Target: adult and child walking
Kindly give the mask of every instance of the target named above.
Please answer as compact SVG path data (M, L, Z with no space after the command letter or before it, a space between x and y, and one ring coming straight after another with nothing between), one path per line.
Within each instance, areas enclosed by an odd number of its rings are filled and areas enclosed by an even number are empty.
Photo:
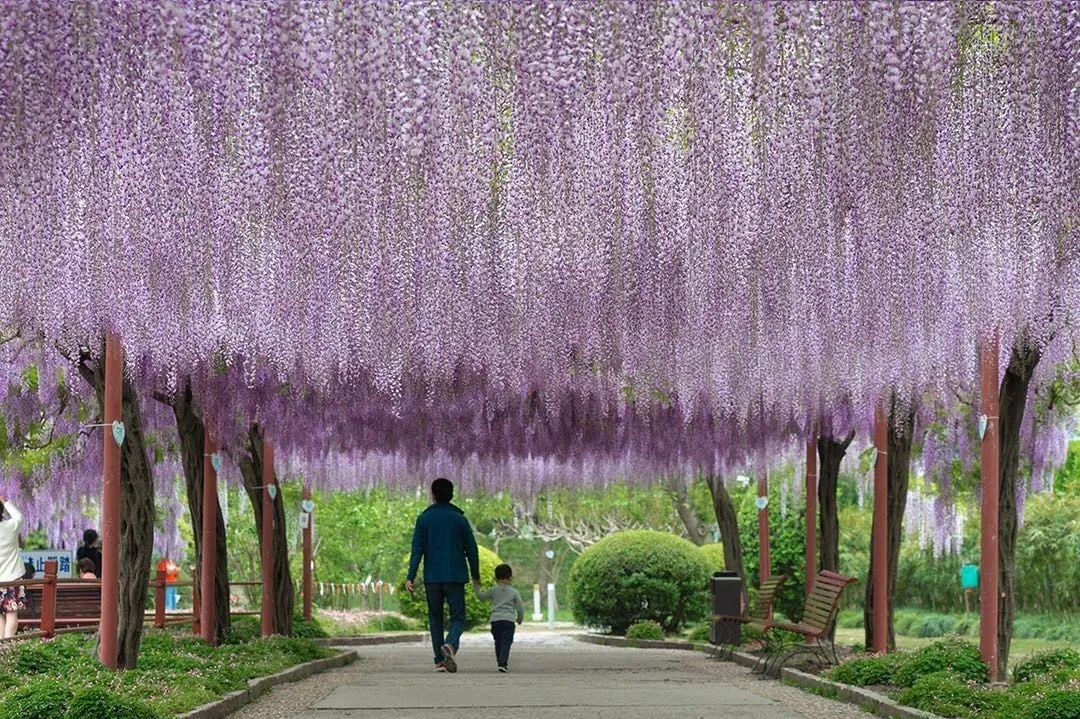
M432 504L417 518L412 540L412 548L405 590L413 594L421 562L436 672L456 672L460 640L466 626L466 584L471 583L478 598L492 602L491 629L494 638L498 672L509 673L509 657L516 626L524 621L524 606L520 595L512 585L512 570L507 564L499 565L495 570L496 585L486 590L481 587L478 549L471 525L462 510L452 503L454 487L450 479L438 478L431 485ZM449 627L445 623L444 606L449 609Z

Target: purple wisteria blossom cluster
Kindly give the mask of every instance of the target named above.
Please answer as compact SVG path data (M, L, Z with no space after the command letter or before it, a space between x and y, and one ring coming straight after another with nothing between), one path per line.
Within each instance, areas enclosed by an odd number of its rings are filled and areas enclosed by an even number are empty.
M1000 335L1003 367L1018 335L1044 347L1044 368L1072 352L1080 303L1080 40L1080 2L1065 0L1016 3L426 2L0 2L0 324L41 338L41 347L79 344L109 329L120 335L139 386L165 393L191 381L203 411L224 443L236 438L239 417L261 421L285 458L324 466L335 487L420 474L450 460L497 484L622 478L687 467L747 465L809 434L867 428L875 405L894 393L909 402L977 386L976 344L989 331Z

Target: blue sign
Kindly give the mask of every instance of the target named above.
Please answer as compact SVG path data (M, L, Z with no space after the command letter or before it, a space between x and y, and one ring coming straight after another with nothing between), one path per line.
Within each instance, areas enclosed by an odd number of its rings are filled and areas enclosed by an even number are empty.
M71 578L75 567L73 550L36 550L34 551L21 551L20 555L23 562L32 564L35 569L35 578L44 578L45 562L51 560L56 560L58 564L57 577L62 578Z

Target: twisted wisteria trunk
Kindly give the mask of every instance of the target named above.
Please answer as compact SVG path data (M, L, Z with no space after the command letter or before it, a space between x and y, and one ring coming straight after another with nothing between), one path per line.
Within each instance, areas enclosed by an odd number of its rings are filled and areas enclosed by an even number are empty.
M896 582L910 474L910 459L914 427L914 413L912 409L899 407L894 395L890 405L887 466L888 480L887 546L888 560L888 633L887 644L890 650L895 650L894 614L896 591ZM871 558L866 584L864 607L864 630L866 647L874 646L873 610L874 602L872 579L874 571L873 552Z
M841 440L826 436L819 437L818 442L819 464L818 490L820 570L839 571L839 527L837 497L837 490L840 465L847 449L854 437L854 430ZM835 635L835 624L830 630L830 636Z
M121 449L121 493L119 590L118 667L124 669L135 668L142 636L152 557L156 508L154 498L152 467L147 451L137 392L129 377L124 375L122 396L122 420L126 431ZM79 360L79 374L93 387L100 406L104 407L105 374L104 365L84 351ZM104 357L104 349L97 357Z
M279 490L273 501L274 513L273 542L272 547L274 604L273 633L289 637L293 630L293 615L295 599L295 592L290 570L283 497ZM254 514L257 535L262 538L262 495L263 429L256 423L249 427L246 444L238 454L237 461L242 477L245 491L250 499Z
M1016 499L1020 453L1020 435L1032 374L1041 357L1041 351L1022 335L1015 342L999 393L1000 438L999 453L999 578L998 677L1006 676L1015 608L1014 596L1016 539L1018 526Z
M745 569L736 509L721 477L717 475L708 475L706 480L709 487L724 554L725 569L736 572L742 580L742 597L744 606L748 606L748 579Z
M194 537L197 566L202 567L202 545L204 469L205 438L204 425L194 405L190 382L167 402L173 408L180 443L185 479L188 509ZM217 618L216 637L219 643L224 640L231 626L229 578L226 527L220 505L216 500L216 547L215 584L212 597L216 607L215 613ZM194 577L197 587L201 582L202 574L199 570ZM202 593L202 601L207 601L209 593Z
M688 539L698 546L702 546L709 542L709 529L701 519L691 501L687 487L682 478L676 476L670 478L667 482L667 490L675 506L676 511L686 530Z

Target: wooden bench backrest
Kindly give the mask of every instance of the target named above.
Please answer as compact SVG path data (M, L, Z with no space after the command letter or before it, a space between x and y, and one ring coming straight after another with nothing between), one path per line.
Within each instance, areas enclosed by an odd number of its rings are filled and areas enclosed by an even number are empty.
M74 581L70 582L57 582L57 598L56 619L73 618L93 618L100 617L101 607L101 585L96 583L81 583ZM39 585L27 588L28 602L27 611L21 614L26 618L40 618L42 597L42 589Z
M759 622L767 622L771 615L772 605L776 594L788 577L784 575L770 575L761 585L755 601L748 612L748 616L753 620Z
M807 598L801 623L824 632L828 629L838 611L840 596L845 587L856 580L852 578L829 571L823 570L817 576L812 590Z

